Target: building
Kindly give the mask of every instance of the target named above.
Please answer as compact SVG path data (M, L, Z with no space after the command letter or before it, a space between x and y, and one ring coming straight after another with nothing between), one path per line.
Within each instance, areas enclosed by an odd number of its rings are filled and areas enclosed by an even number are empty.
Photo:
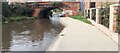
M97 0L84 0L84 13L85 11L84 15L87 19L88 17L89 22L90 20L92 24L98 28L103 32L109 36L107 37L109 37L113 40L118 43L118 34L117 30L118 30L117 22L119 22L117 20L118 16L117 18L118 14L116 13L120 12L116 10L118 10L120 5L119 4L119 0L99 0L101 1Z
M87 10L91 8L98 8L102 6L100 5L105 6L105 3L109 3L114 4L119 2L119 0L109 0L111 1L107 0L84 0L84 9Z

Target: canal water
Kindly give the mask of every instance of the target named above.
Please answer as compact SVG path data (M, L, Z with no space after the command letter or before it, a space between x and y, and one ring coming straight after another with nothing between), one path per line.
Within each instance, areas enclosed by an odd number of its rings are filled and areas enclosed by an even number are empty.
M12 22L8 24L3 24L2 39L2 47L3 51L45 51L50 45L58 35L64 27L65 26L62 26L59 20L59 17L53 17L49 19L42 19L30 20L26 20L22 21Z

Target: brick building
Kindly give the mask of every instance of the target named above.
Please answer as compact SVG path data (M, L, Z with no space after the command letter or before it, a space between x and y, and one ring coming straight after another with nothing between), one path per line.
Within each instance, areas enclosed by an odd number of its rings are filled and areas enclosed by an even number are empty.
M80 8L80 2L62 2L65 4L69 6L70 7L65 7L64 10L72 10L72 15L76 15L78 11Z
M102 5L104 7L106 3L115 4L119 2L119 0L109 0L111 1L107 0L84 0L84 13L86 9L87 12L89 10L87 9L94 8L100 8Z
M117 21L118 23L117 18L117 14L115 13L118 13L117 8L118 10L120 5L119 4L119 0L99 0L101 1L97 0L84 0L84 13L85 11L84 15L87 19L88 18L89 21L91 21L91 23L101 30L103 32L109 36L107 37L109 37L113 40L118 43L118 38L117 25Z

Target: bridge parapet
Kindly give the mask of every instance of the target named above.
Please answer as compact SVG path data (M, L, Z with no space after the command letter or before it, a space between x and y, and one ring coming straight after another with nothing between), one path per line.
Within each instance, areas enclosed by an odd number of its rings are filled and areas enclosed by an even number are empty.
M58 8L63 10L67 12L68 11L70 12L66 13L64 14L67 14L67 16L74 15L76 15L79 9L80 5L79 4L81 3L77 2L61 2L67 6L68 7L63 7L51 4L51 2L39 2L39 5L37 5L34 7L35 11L33 14L33 16L38 16L38 15L41 10L41 9L46 8ZM34 4L30 4L29 2L29 5L34 6Z

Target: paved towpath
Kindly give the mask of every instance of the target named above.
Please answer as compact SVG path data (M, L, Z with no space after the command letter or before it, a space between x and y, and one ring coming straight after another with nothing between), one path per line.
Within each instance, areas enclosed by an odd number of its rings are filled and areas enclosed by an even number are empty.
M52 51L118 51L118 47L117 43L116 43L113 41L105 34L101 31L95 27L91 25L84 23L78 20L77 20L67 17L63 18L60 18L61 21L65 24L66 24L66 28L63 30L62 34L63 34L65 35L61 37L61 36L56 40L52 46L50 46L49 50Z

